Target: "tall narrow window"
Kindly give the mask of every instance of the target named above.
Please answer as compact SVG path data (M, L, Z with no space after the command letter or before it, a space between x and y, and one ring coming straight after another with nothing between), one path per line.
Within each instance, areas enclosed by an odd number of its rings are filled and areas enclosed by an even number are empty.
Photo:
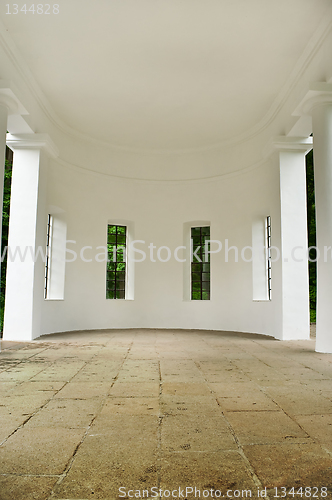
M191 262L191 300L210 300L210 254L206 251L209 250L210 231L210 227L206 226L207 227L191 227L191 234L192 255Z
M50 272L51 258L52 236L53 223L53 219L51 214L48 214L47 228L46 249L45 271L45 279L44 294L44 298L47 299L48 297L50 281Z
M272 288L272 268L271 247L271 218L269 215L266 220L266 239L267 261L267 274L268 296L268 300L271 300Z
M45 266L44 289L44 298L50 300L64 300L65 278L66 248L66 240L67 226L64 220L64 211L60 212L56 214L49 214L47 221L46 251L45 256Z
M108 225L108 235L107 239L108 253L106 286L106 299L125 299L126 287L126 226L112 225Z
M271 220L270 216L260 216L253 219L252 230L252 271L253 293L253 300L258 301L264 301L271 300Z

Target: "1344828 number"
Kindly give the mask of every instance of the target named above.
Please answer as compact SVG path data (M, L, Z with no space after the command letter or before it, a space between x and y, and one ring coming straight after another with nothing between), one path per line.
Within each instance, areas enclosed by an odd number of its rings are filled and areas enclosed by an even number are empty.
M24 4L22 7L18 4L6 4L6 15L23 13L26 14L37 14L41 15L42 14L46 15L55 14L59 14L59 4L30 4L32 5Z
M283 498L291 496L294 498L296 497L307 498L326 498L328 494L327 487L301 487L297 488L291 487L293 488L279 487L280 488L274 487L274 498Z

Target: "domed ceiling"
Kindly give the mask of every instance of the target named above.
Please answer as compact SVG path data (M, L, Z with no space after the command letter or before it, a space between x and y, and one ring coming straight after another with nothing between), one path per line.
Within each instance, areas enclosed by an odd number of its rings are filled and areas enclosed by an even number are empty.
M85 136L126 148L155 149L186 149L207 147L238 136L251 129L266 116L323 19L331 0L66 0L59 2L59 14L55 13L43 14L18 12L6 14L8 7L2 6L1 21L54 112L54 117Z

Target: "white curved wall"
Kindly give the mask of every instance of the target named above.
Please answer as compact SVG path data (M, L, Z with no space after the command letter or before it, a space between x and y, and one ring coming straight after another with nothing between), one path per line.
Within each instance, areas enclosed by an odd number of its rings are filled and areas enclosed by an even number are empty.
M241 259L236 263L231 252L229 262L225 262L224 244L226 240L240 249L251 244L253 220L257 217L271 215L273 223L273 244L280 247L279 172L269 163L243 174L198 181L139 181L114 178L63 167L53 160L49 166L48 189L48 203L64 209L67 226L67 239L78 242L68 246L78 252L84 246L92 246L93 250L86 249L85 258L94 258L96 247L105 245L108 220L128 220L133 222L135 229L135 239L145 241L147 245L136 245L148 253L148 246L151 242L158 248L166 244L172 251L178 246L183 244L183 224L189 221L202 220L211 221L211 239L220 240L223 245L222 252L212 255L211 274L211 301L183 301L183 264L173 258L168 262L151 262L149 257L143 262L135 264L135 300L105 300L105 263L84 262L80 259L66 264L65 301L44 301L42 305L41 333L83 329L116 328L170 328L231 330L257 332L279 337L280 324L270 318L280 318L278 263L275 263L273 284L275 300L268 302L254 302L252 295L252 264Z
M56 119L49 110L42 95L27 76L29 71L22 72L9 52L1 54L1 78L11 80L15 85L18 97L30 114L24 117L34 133L48 133L60 151L59 159L49 161L48 176L47 205L60 208L67 225L67 239L77 241L76 249L86 245L94 247L106 244L106 228L108 220L129 220L135 226L135 238L157 246L166 245L172 249L183 244L183 224L196 220L211 221L211 238L242 248L251 244L253 221L259 217L272 216L272 244L281 248L279 168L275 163L262 160L262 151L272 137L280 135L307 135L311 133L310 119L300 126L296 126L297 118L292 113L305 94L311 82L329 80L332 76L329 63L332 43L332 32L328 31L323 43L317 43L308 59L301 60L268 114L255 129L248 131L240 140L221 143L220 147L197 151L168 152L136 151L117 149L85 140ZM252 301L252 265L242 261L225 263L224 248L221 253L212 256L211 301L193 302L183 300L183 265L173 259L167 263L145 261L135 265L135 299L126 301L105 300L105 263L87 263L80 260L66 265L64 301L45 301L41 295L37 299L36 310L40 311L38 334L81 329L143 327L150 328L199 328L256 332L282 338L282 274L280 261L273 264L273 300L269 302Z

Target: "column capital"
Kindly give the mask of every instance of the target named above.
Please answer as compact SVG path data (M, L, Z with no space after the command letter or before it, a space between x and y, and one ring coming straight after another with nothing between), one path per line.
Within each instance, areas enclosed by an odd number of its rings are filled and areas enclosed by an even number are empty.
M0 105L4 105L8 109L8 114L12 114L27 115L28 113L20 101L17 97L17 92L13 86L11 82L4 80L0 80Z
M312 115L313 109L318 106L323 105L332 105L332 83L316 82L311 85L308 91L295 110L292 114L294 116Z
M7 138L6 142L8 147L14 151L23 149L42 150L49 156L55 158L59 156L59 151L57 147L51 139L48 134L23 134L15 135L7 134Z
M302 152L305 156L313 147L313 137L302 137L282 136L278 136L271 139L266 146L263 151L263 156L266 158L270 156L276 152Z

